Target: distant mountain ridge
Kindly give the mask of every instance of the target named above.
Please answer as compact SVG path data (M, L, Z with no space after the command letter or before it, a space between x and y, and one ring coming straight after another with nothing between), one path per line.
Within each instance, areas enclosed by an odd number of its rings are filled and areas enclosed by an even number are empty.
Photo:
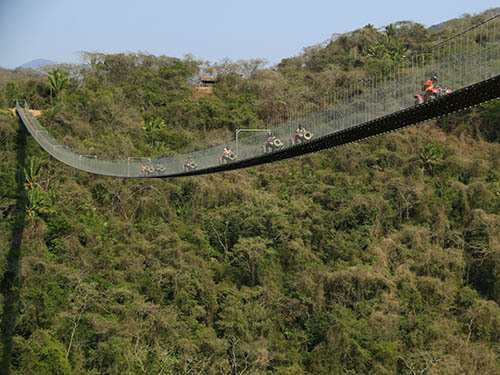
M35 59L19 66L19 68L30 69L38 70L40 67L49 65L53 65L57 64L53 61L46 59L38 58L40 59Z

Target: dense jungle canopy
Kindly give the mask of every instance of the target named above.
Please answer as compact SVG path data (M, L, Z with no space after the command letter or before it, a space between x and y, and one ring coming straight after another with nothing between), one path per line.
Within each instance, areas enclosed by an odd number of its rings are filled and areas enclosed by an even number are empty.
M499 374L500 368L500 102L496 101L410 129L293 160L224 174L169 180L112 179L74 170L46 155L9 110L16 98L26 98L31 108L43 110L39 120L56 137L75 150L114 158L175 153L202 148L233 137L235 128L262 127L266 119L374 72L382 72L413 52L420 51L488 17L487 13L451 20L432 30L407 20L376 29L371 24L312 47L269 68L263 60L210 63L187 56L183 59L139 53L107 54L83 52L81 65L51 67L46 75L28 70L0 70L0 312L1 316L0 371L6 374L282 374ZM218 77L213 94L194 98L191 87L204 75Z

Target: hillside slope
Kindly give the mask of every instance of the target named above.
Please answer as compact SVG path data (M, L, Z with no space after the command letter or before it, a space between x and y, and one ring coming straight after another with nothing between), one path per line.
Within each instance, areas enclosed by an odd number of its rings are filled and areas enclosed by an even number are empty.
M499 126L500 101L441 120L348 146L284 162L218 175L172 180L123 180L96 176L73 170L47 156L7 110L0 110L0 187L1 367L12 374L369 374L497 374L500 369L500 139ZM387 51L396 51L397 42L412 51L452 34L453 28L431 32L414 23L399 24L391 43L385 34L368 27L282 62L276 69L248 69L248 63L221 73L213 96L192 99L187 81L203 68L200 62L139 54L88 54L90 65L79 67L81 76L78 80L63 72L60 85L51 89L47 78L10 81L0 88L0 103L5 109L13 98L26 97L32 106L46 110L40 120L55 135L74 148L110 156L169 153L203 147L231 135L235 128L256 124L283 109L301 103L368 72L397 62L394 53L375 57L363 52L365 47L386 43Z

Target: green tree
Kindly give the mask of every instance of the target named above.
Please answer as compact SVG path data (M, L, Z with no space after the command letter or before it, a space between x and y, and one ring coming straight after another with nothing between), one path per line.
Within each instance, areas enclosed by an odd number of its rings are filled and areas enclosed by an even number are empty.
M48 78L50 87L55 96L58 96L67 86L69 82L69 78L67 73L58 68L54 68L54 69L48 72Z
M385 27L385 35L387 36L387 40L388 44L391 44L396 34L396 29L394 25L392 24L390 24Z
M17 361L17 367L19 371L15 373L26 375L67 375L71 374L71 367L65 355L65 351L63 345L53 338L47 330L38 330L32 334L30 338L26 340L21 337L16 337Z

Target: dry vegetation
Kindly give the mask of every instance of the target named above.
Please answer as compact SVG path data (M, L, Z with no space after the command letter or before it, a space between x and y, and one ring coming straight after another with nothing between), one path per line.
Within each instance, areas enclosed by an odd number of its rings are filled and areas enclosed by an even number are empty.
M498 374L500 367L500 138L498 130L499 101L445 119L352 145L280 163L219 175L173 180L126 180L95 176L72 169L48 157L29 136L25 144L19 122L7 111L0 110L0 256L2 337L1 364L13 374L421 374ZM283 99L298 103L327 89L322 83L341 85L353 74L363 74L373 57L355 55L349 48L362 51L356 43L377 43L384 33L368 29L322 48L306 50L303 55L283 61L276 70L258 69L246 78L231 71L221 74L213 96L192 99L187 79L201 69L195 62L154 56L89 54L90 65L81 70L82 78L48 83L47 78L10 81L0 87L0 100L5 110L13 97L25 97L44 112L40 121L71 146L103 152L112 148L118 153L157 154L198 147L250 122L257 122L281 109ZM412 48L449 35L453 28L432 33L406 22L395 36ZM162 119L160 128L148 131L142 127L150 118Z

